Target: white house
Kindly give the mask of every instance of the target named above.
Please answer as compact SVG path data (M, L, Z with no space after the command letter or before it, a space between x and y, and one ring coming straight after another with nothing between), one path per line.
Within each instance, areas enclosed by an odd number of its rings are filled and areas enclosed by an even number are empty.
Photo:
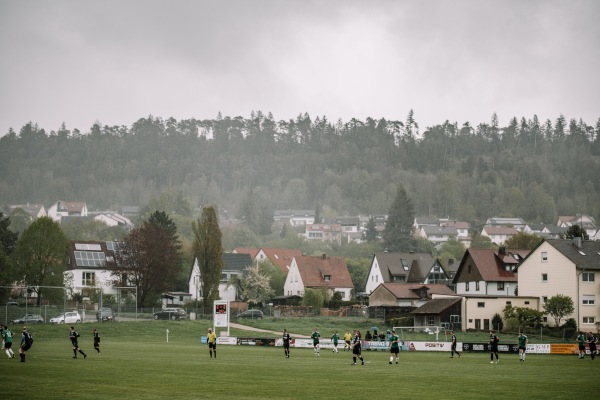
M354 287L344 259L340 257L330 257L324 256L304 256L294 257L284 285L284 294L287 296L298 295L303 296L306 288L328 288L332 295L337 292L341 293L341 298L346 301L350 300L352 291Z
M512 237L518 233L517 229L509 227L500 227L484 226L480 234L483 236L489 237L492 242L498 245L502 244Z
M515 296L518 281L517 274L518 266L530 252L527 250L508 250L503 247L499 249L468 249L465 253L454 277L453 281L456 286L456 293L460 295L469 296Z
M72 202L58 201L48 208L47 215L57 222L61 221L62 217L67 216L75 216L84 217L88 215L88 211L87 206L85 202Z
M72 287L74 292L87 296L92 292L101 290L103 294L116 294L117 290L114 287L115 278L106 267L106 263L114 261L114 253L117 243L110 241L71 241L69 244L69 266L65 273L65 285Z
M110 212L103 212L94 216L94 220L102 222L111 227L116 226L133 227L132 221L128 218L116 213Z
M450 283L451 279L439 262L439 260L433 258L430 254L426 253L381 252L374 254L369 272L365 289L366 293L370 295L381 283L405 283L434 284L432 283L446 284Z
M235 276L242 275L246 268L250 267L254 264L249 254L241 253L223 253L223 265L219 287L219 299L233 301L237 300L237 287L227 284ZM188 290L193 300L202 299L202 279L197 259L194 259L194 263L188 281Z

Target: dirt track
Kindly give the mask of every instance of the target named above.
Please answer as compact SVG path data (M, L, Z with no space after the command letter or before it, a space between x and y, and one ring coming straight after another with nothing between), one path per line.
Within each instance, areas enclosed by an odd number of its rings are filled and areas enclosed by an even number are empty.
M265 332L275 334L282 334L282 331L274 331L261 329L252 327L230 322L230 327L243 330L258 332ZM310 338L310 336L305 335L297 334L290 332L290 336L291 335L295 338Z

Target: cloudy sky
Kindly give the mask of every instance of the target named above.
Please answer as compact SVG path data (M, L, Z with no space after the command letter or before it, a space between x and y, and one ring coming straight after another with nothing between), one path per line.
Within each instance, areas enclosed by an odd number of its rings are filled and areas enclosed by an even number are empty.
M593 124L600 118L600 0L431 0L427 1L379 0L364 1L342 0L101 0L0 0L0 136L12 127L17 131L30 120L50 132L62 124L88 132L93 123L129 126L138 119L150 115L166 118L214 118L220 110L223 115L248 117L252 111L272 112L276 120L295 118L300 113L327 117L330 121L381 117L405 121L411 108L421 129L446 121L476 124L489 121L494 111L504 126L512 116L555 120L561 114Z

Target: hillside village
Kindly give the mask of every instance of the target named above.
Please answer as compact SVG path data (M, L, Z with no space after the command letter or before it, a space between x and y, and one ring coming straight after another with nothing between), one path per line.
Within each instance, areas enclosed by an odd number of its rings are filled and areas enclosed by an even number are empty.
M286 275L282 295L272 299L274 305L298 304L307 289L327 289L338 301L352 303L358 296L368 300L369 307L398 307L413 316L415 326L432 326L466 330L490 330L494 316L502 313L507 305L543 311L543 304L557 294L569 296L574 301L574 312L565 318L573 318L579 327L587 331L600 325L600 308L596 301L600 294L600 233L593 218L585 215L560 216L554 225L532 224L520 218L490 217L477 233L488 238L496 247L487 249L471 248L473 228L466 222L443 218L418 217L414 219L414 235L429 241L437 248L452 239L461 242L466 249L461 259L451 260L445 265L429 253L415 252L379 252L372 255L364 293L357 293L344 258L326 255L310 256L293 249L235 247L225 250L219 289L219 299L234 302L240 300L237 287L231 284L232 278L244 275L247 268L266 261ZM310 210L277 210L273 220L296 228L299 236L308 241L321 241L338 244L363 242L368 221L374 221L376 230L382 233L387 216L346 216L316 220L315 212ZM70 242L68 271L65 281L72 282L73 292L83 293L90 287L102 287L105 294L116 293L110 271L106 270L106 262L113 260L118 247L115 241L74 240ZM40 204L10 205L10 210L20 208L35 219L46 215L62 225L78 219L92 219L110 226L133 228L138 207L124 207L120 212L110 211L89 212L84 202L58 201L47 208ZM181 305L203 298L200 290L202 277L195 259L189 274L187 291L171 291L163 294L163 306ZM533 250L509 249L503 244L519 232L539 235L543 239ZM561 238L569 227L578 225L586 231L590 240ZM546 314L542 323L552 326L557 322Z

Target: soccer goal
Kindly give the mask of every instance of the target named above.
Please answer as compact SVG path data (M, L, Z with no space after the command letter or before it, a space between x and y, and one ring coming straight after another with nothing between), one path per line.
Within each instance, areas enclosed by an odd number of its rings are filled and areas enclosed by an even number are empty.
M415 326L411 327L392 327L397 334L402 342L413 341L418 341L431 340L431 335L435 335L435 341L437 342L439 338L439 333L444 330L439 326Z

